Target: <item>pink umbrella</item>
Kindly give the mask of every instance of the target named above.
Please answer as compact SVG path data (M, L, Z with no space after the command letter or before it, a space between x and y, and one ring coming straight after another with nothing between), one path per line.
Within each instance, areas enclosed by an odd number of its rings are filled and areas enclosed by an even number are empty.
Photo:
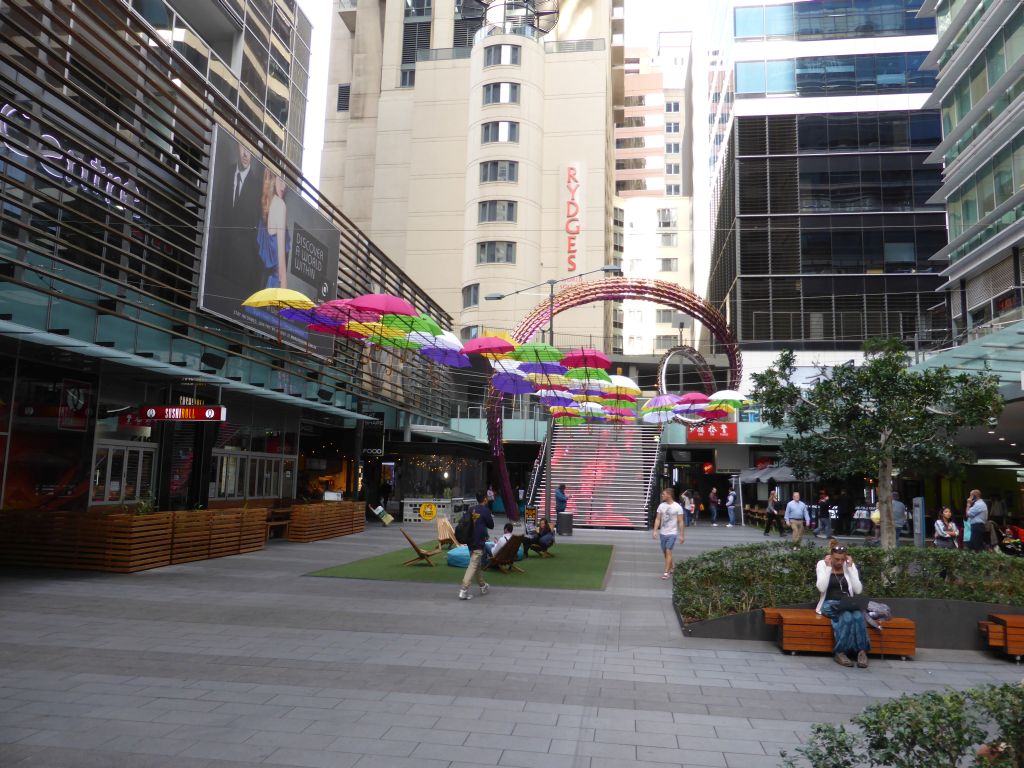
M469 341L463 346L461 350L463 354L477 353L482 354L505 354L513 351L515 348L513 344L505 340L498 337L489 337L486 336L473 339Z
M348 306L354 309L374 313L378 315L389 314L415 316L419 314L416 310L408 301L400 297L381 293L364 295L348 300Z
M308 330L312 332L333 335L346 338L362 339L367 337L367 334L358 331L350 330L342 326L319 324L312 324L308 326Z
M589 348L581 348L569 352L562 360L562 365L568 368L578 368L582 367L599 368L607 370L611 367L611 361L604 353L598 350Z
M704 419L713 420L720 419L730 414L729 412L723 409L715 408L714 409L698 411L698 415Z
M682 395L674 409L678 413L695 413L703 409L709 401L709 397L703 393L695 392L690 392Z
M379 320L382 313L373 311L359 309L352 306L352 299L336 299L324 303L315 309L320 316L333 321L344 322L351 320L363 322L370 322Z

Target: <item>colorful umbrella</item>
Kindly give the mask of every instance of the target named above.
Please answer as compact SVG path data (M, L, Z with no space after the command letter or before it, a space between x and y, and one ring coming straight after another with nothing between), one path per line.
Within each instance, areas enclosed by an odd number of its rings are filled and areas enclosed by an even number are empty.
M568 390L570 385L569 381L565 376L554 374L527 373L523 376L529 381L539 388L544 389L551 389ZM521 365L519 371L523 370Z
M369 334L357 330L353 330L339 325L327 325L315 323L310 325L306 328L311 332L328 334L346 338L361 339L366 338Z
M529 342L518 347L511 353L510 357L521 362L538 363L549 363L560 362L564 354L554 346L541 342Z
M311 309L300 309L288 307L283 307L278 312L279 316L285 319L295 322L300 322L308 324L316 323L321 324L331 324L328 318L321 316L319 313L320 308L316 307Z
M596 383L598 387L604 389L602 383L607 384L611 384L611 379L607 372L599 368L582 367L572 368L565 374L568 379L591 386Z
M354 309L385 315L385 314L417 316L417 311L409 302L402 298L388 294L375 293L360 296L348 301L348 306Z
M674 409L677 414L695 414L707 407L709 400L708 396L698 392L692 392L688 393L684 393L680 398Z
M463 368L470 367L471 364L468 357L457 351L441 347L425 347L420 349L420 354L434 362L451 367L458 368Z
M514 360L502 359L491 360L492 369L496 372L524 377L523 376L519 369L520 363Z
M566 367L558 363L532 362L523 362L519 369L525 373L552 374L563 374L567 371Z
M716 407L722 407L734 410L738 410L744 405L750 403L749 398L734 390L721 390L709 396L709 402Z
M403 336L396 337L380 333L374 333L365 338L368 343L384 347L419 350L422 347L418 344L409 340Z
M671 410L680 400L680 396L673 394L662 394L648 400L643 406L642 410L646 411L667 410L671 415Z
M646 423L665 423L671 421L676 415L670 410L653 410L653 411L642 412L642 420Z
M315 307L314 302L300 292L284 288L265 288L249 296L241 305L245 307L279 309L285 308L298 309L311 309Z
M491 383L494 388L499 391L508 394L524 394L534 392L533 385L524 378L513 374L501 373L496 373L491 378Z
M570 368L588 367L593 368L600 368L606 370L611 367L611 361L604 353L599 350L587 348L573 350L566 354L561 363Z
M565 407L575 405L575 401L570 397L562 393L554 393L541 395L537 393L542 404L551 407Z
M503 355L511 352L516 348L513 344L501 338L490 336L483 336L471 340L467 342L462 346L461 351L465 354L477 353L480 354L492 354Z
M348 323L345 328L354 332L361 333L366 336L377 336L395 339L400 338L404 339L404 334L398 330L388 328L377 322L362 322L354 321Z
M554 419L554 423L559 426L572 427L586 425L586 420L578 416L567 416L565 417L559 417Z
M706 410L698 411L698 415L702 418L709 420L717 420L725 417L729 415L731 411L721 408L713 407Z
M609 390L617 393L638 395L642 392L639 387L631 378L620 375L611 375L610 379L612 386Z
M358 321L367 322L378 321L382 313L358 309L352 306L352 299L335 299L320 305L317 309L319 315L330 320L338 322Z
M401 331L406 334L414 332L426 333L435 336L440 336L444 331L432 318L425 314L413 316L392 313L381 316L381 322L384 326Z

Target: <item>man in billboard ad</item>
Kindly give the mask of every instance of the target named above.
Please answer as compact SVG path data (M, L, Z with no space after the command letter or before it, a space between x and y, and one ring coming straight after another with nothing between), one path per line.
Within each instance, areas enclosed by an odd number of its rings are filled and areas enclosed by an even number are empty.
M319 304L336 297L340 232L284 181L282 176L264 164L233 137L216 126L207 210L199 307L251 329L329 357L333 350L331 337L308 332L304 324L281 319L275 311L241 306L250 295L266 288L285 288L296 290Z

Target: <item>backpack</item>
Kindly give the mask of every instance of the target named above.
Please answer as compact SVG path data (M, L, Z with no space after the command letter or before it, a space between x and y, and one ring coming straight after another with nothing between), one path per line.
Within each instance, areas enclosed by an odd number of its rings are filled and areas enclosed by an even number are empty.
M470 544L473 532L473 515L472 510L467 510L456 527L454 532L457 542L464 545Z

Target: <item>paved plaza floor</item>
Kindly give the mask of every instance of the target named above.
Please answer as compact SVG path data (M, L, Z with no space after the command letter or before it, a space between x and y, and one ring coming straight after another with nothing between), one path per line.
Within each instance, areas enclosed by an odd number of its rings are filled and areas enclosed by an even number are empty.
M128 575L0 570L0 766L179 768L304 766L338 768L457 768L471 766L566 768L717 766L755 768L779 764L779 750L800 743L814 722L843 721L874 699L928 689L1021 679L1022 668L983 653L921 650L915 661L874 661L868 670L844 670L826 656L785 656L769 643L684 639L671 608L669 583L660 579L660 555L648 532L577 531L573 541L614 543L611 578L602 593L494 587L489 595L462 603L450 586L305 577L310 571L396 549L404 544L397 527L372 527L365 534L310 544L273 543L261 552ZM737 542L763 540L756 529L689 528L684 555Z

